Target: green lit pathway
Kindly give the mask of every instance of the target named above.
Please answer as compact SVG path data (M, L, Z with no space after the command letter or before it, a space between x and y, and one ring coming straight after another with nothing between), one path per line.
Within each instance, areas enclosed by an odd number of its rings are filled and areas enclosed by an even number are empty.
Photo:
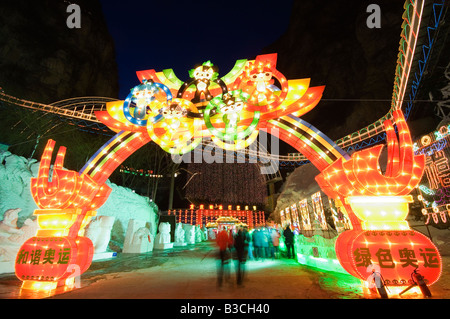
M20 282L13 274L0 276L0 299L33 298L92 299L359 299L364 298L360 282L351 276L333 272L323 272L316 269L298 264L296 261L283 258L275 260L248 261L246 265L246 276L243 287L236 286L234 264L231 267L231 280L218 289L217 284L217 247L212 242L204 242L184 248L176 248L170 251L156 251L146 254L119 254L117 258L94 262L86 273L81 275L81 287L67 292L58 289L53 296L47 296L20 292ZM440 281L431 287L434 299L449 298L449 275L446 266ZM443 264L447 266L447 256Z
M246 276L243 287L238 287L235 282L234 263L230 268L230 281L224 283L220 290L217 286L217 267L218 263L217 250L213 243L205 242L186 249L177 249L171 252L153 252L151 256L139 255L120 256L115 260L94 263L88 272L82 276L81 288L62 294L58 294L53 298L129 298L138 299L142 298L183 299L299 299L362 298L360 285L353 277L335 273L323 273L301 265L293 260L284 259L256 261L251 260L246 263Z

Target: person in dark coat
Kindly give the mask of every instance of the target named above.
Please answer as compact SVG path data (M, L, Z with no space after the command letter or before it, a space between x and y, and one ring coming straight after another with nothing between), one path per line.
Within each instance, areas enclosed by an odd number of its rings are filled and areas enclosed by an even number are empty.
M250 240L250 236L245 229L240 228L235 236L234 241L234 248L235 246L237 260L236 261L236 266L237 284L242 285L244 277L245 271L245 265L247 257L248 251L248 245Z
M259 227L254 230L252 235L253 243L253 252L255 259L256 260L260 260L258 259L262 258L261 253L261 242L260 229Z
M268 258L270 257L270 253L271 239L267 228L266 227L262 227L260 233L261 239L261 255L265 257L263 258Z
M291 258L295 258L294 247L294 234L291 229L290 226L291 225L287 225L283 233L285 243L287 250L287 254L289 259Z

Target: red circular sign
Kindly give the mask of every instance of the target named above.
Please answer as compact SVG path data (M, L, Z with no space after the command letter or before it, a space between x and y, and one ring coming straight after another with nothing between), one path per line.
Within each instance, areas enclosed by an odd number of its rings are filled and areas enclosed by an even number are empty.
M442 261L440 256L438 250L429 238L418 232L411 230L404 231L400 230L385 231L375 230L368 231L358 230L351 230L343 233L337 238L336 245L336 253L339 260L344 269L354 276L364 280L368 278L374 266L380 272L387 286L402 286L411 284L411 275L414 269L418 268L421 275L425 277L425 281L430 285L438 280L442 271Z
M17 277L23 281L27 280L36 281L60 281L65 279L73 273L74 266L79 270L79 275L88 269L92 261L94 249L91 240L86 237L68 238L70 237L32 237L25 242L20 248L15 261L15 272Z
M66 273L68 266L76 263L77 253L77 247L75 239L64 237L32 237L25 242L21 247L16 258L15 267L16 276L22 280L49 281L58 281L62 279Z

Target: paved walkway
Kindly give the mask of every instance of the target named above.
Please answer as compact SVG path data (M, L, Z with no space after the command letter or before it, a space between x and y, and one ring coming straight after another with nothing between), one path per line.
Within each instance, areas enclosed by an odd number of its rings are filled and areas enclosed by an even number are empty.
M350 275L319 271L299 264L295 261L283 258L275 260L251 261L246 262L246 276L243 287L237 286L235 280L234 264L231 265L231 279L221 287L217 287L217 268L218 264L217 249L212 242L204 242L184 248L176 248L170 251L156 251L146 254L120 254L114 259L94 262L82 276L80 288L65 292L58 288L54 296L45 296L20 290L20 282L14 274L0 275L0 299L48 298L66 299L258 299L364 299L360 282ZM434 299L446 299L450 296L448 283L450 276L445 269L448 263L446 258L444 264L444 271L440 281L431 287Z

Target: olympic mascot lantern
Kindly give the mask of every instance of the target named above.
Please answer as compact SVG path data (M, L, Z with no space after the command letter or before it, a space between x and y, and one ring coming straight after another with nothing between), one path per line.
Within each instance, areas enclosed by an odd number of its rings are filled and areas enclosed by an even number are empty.
M173 154L184 154L196 148L204 138L211 138L214 143L221 148L229 150L243 149L253 143L258 136L260 129L270 131L274 129L286 130L274 121L291 115L300 116L315 107L320 100L324 87L309 88L309 79L293 80L288 81L281 72L276 69L277 55L273 54L259 55L255 60L237 60L232 70L223 77L219 77L218 68L209 60L189 71L189 80L184 82L178 79L171 68L158 73L154 70L137 71L137 75L142 83L134 88L123 104L119 102L111 102L107 104L107 111L96 112L97 117L106 125L115 131L142 132L144 127L148 137L166 151ZM297 119L289 118L293 126L300 126ZM286 142L294 145L298 142L294 139ZM292 134L286 133L283 137Z
M234 81L234 88L242 90L249 95L248 110L259 111L264 111L272 110L279 106L284 101L287 96L288 90L288 82L282 73L276 69L276 55L265 55L257 58L255 62L249 64L242 74ZM277 79L281 85L281 89L274 85L274 79Z

